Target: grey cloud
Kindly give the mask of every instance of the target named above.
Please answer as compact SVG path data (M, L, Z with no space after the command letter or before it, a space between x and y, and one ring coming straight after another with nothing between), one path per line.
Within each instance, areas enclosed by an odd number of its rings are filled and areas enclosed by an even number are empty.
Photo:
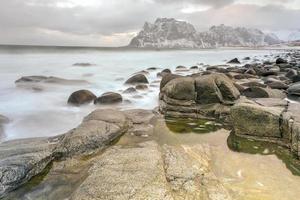
M178 3L188 3L196 5L203 5L215 7L217 8L232 4L235 1L233 0L184 0L186 1L178 0L155 0L159 3L166 3L170 4L171 3L175 4Z
M61 45L108 45L112 46L125 45L129 42L131 35L126 33L138 31L143 25L145 21L153 21L158 17L171 17L186 20L192 23L199 29L207 29L209 26L222 23L230 25L248 26L271 30L280 29L300 28L297 20L300 17L299 10L289 10L283 7L277 6L269 6L263 7L247 5L240 5L232 4L233 0L187 0L183 1L177 0L111 0L109 1L103 0L101 6L93 6L57 7L55 3L62 2L66 2L69 0L10 0L1 2L0 13L0 43L38 44ZM212 8L206 11L187 14L180 12L184 4L195 5L210 5ZM291 0L276 0L279 1L293 1ZM107 36L111 38L109 41L106 40Z

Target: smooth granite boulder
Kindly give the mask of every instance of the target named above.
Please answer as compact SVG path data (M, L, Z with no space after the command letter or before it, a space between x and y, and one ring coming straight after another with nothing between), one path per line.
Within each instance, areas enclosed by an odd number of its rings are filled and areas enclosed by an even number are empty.
M234 103L232 102L236 100L239 98L240 94L238 90L234 85L232 81L225 75L216 73L217 74L212 74L208 75L200 76L195 79L195 88L197 95L196 102L200 104L222 103L229 104Z
M68 100L68 104L76 105L78 106L83 104L87 104L92 102L97 98L96 95L94 95L91 91L87 90L80 90L78 91L77 91L71 94Z
M281 136L280 127L280 123L281 115L284 110L284 107L268 107L260 105L253 103L239 103L235 105L231 108L230 115L234 133L240 135L244 135L264 137L269 137L280 138Z
M102 94L102 95L94 100L94 104L112 104L121 103L123 100L122 96L121 95L121 94L113 92L109 92Z
M132 85L137 84L147 84L149 83L148 80L144 74L137 74L133 76L126 81L125 84L134 84Z

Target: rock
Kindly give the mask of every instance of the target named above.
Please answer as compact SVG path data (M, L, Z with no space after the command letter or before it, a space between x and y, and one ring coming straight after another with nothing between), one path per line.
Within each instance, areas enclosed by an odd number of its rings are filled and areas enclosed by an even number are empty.
M163 77L160 83L160 89L161 89L170 81L176 78L183 77L181 75L171 74L167 74L164 76Z
M110 109L99 109L86 116L82 123L76 129L72 130L65 134L62 140L56 150L56 152L65 157L70 156L81 154L85 154L103 149L110 145L113 141L117 139L127 131L129 127L129 122L123 112Z
M162 93L165 93L168 97L179 100L195 100L195 82L193 78L189 77L181 77L172 80L166 84L166 86L162 89Z
M62 135L48 138L44 138L24 139L5 142L0 144L0 173L1 177L0 182L0 198L4 196L9 192L14 190L28 181L33 177L45 171L46 167L54 160L60 160L68 158L72 156L87 155L103 150L109 146L121 136L129 130L135 130L135 126L146 124L150 123L150 122L154 116L152 112L141 110L131 110L123 112L110 109L98 109L85 117L82 123L76 128ZM152 159L148 161L152 164ZM150 157L149 151L146 151Z
M154 67L150 67L146 69L149 71L154 71L158 69L159 68Z
M9 121L10 121L8 117L5 116L0 114L0 126L3 124L9 123Z
M128 88L124 91L123 92L123 93L128 94L132 93L136 93L137 91L134 87L130 87Z
M55 157L53 153L57 144L58 144L59 140L55 138L51 139L45 138L37 138L35 139L28 139L18 140L6 142L0 144L0 172L1 176L0 183L0 198L9 192L17 188L28 181L34 176L42 172L47 166Z
M44 83L61 84L78 84L87 83L87 81L81 80L72 80L64 79L56 77L50 76L49 77L43 76L24 76L14 82L17 84L34 83Z
M294 75L296 76L292 76L292 81L293 83L300 82L300 75Z
M97 98L91 91L87 90L80 90L78 91L77 91L71 94L68 100L68 104L79 105L86 104L92 102Z
M123 100L122 96L120 94L112 92L108 92L101 95L101 96L94 100L94 104L113 104L122 102Z
M260 87L265 88L268 86L264 84L256 81L251 81L249 82L243 83L240 85L247 87Z
M251 68L252 69L248 69L245 73L246 74L256 75L256 71L255 70Z
M176 70L185 70L188 69L184 66L178 66L177 65Z
M170 69L165 69L160 72L162 73L172 73Z
M291 79L295 76L299 74L298 73L297 70L293 69L289 69L287 73L284 75L288 78Z
M275 89L285 90L288 89L289 86L286 84L280 81L275 81L267 84L270 88Z
M248 57L246 57L242 60L250 60L252 58Z
M147 142L139 145L135 148L123 148L119 146L111 148L100 157L90 170L89 175L86 179L79 187L72 196L71 200L114 199L158 199L173 200L170 189L169 191L167 180L165 179L163 160L158 145L154 142Z
M76 63L74 64L73 65L73 66L86 67L93 66L93 64L89 63Z
M287 62L287 61L281 58L277 58L279 59L276 59L276 64L286 64Z
M239 58L235 58L227 62L229 64L241 64L239 60L237 59Z
M210 162L210 148L206 145L200 145L188 147L175 147L165 145L162 150L155 141L149 141L137 145L133 147L128 147L116 146L106 151L103 155L98 157L92 167L89 171L89 175L71 197L72 200L113 199L129 199L133 200L144 199L161 199L165 200L198 199L215 199L230 200L231 198L228 192L218 179L211 169ZM197 154L197 159L193 156Z
M144 84L140 84L135 87L137 90L144 90L148 89L148 86Z
M197 66L194 66L190 67L190 69L199 69L199 67Z
M289 95L295 95L300 96L300 83L296 83L291 85L290 85L287 91Z
M137 74L133 76L126 81L125 84L142 84L140 83L144 84L148 84L149 83L148 80L145 75L141 74Z
M238 135L246 135L264 137L269 137L280 138L281 136L280 127L280 123L281 115L284 110L284 107L267 107L255 104L247 103L240 103L233 106L230 113L231 120L233 127L234 133Z
M212 74L210 75L206 75L195 78L195 89L197 94L196 101L197 103L201 104L222 103L231 103L239 98L240 94L236 87L235 87L233 83L226 75L222 74Z
M246 89L242 92L242 96L243 95L250 98L285 98L286 96L282 91L274 89L258 87L250 87Z

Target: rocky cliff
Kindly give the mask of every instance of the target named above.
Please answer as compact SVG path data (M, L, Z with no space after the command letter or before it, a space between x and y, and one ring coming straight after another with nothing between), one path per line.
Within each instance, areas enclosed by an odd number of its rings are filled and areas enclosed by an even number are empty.
M192 24L183 21L179 21L172 18L158 18L153 24L146 22L142 30L138 34L137 36L132 39L129 45L130 47L147 48L205 48L228 47L250 47L271 45L279 43L281 42L274 34L266 34L257 29L251 29L239 27L235 28L223 25L211 27L208 31L202 32L197 31Z

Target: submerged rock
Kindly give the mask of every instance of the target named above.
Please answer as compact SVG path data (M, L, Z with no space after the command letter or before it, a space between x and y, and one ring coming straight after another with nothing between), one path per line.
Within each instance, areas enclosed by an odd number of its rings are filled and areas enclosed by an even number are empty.
M88 90L80 90L78 91L77 91L71 94L68 100L68 104L79 105L90 103L94 101L97 97L92 92Z
M239 58L235 58L227 62L229 64L241 64L239 60L237 59Z
M102 95L94 100L94 104L114 104L122 102L123 100L122 96L120 94L113 92L109 92L102 94Z
M74 80L64 79L56 77L50 76L49 77L45 76L24 76L14 82L17 84L34 83L44 83L61 84L76 84L87 83L87 81L81 80Z
M133 76L126 81L125 84L138 84L142 83L147 84L149 83L148 80L144 74L137 74Z

